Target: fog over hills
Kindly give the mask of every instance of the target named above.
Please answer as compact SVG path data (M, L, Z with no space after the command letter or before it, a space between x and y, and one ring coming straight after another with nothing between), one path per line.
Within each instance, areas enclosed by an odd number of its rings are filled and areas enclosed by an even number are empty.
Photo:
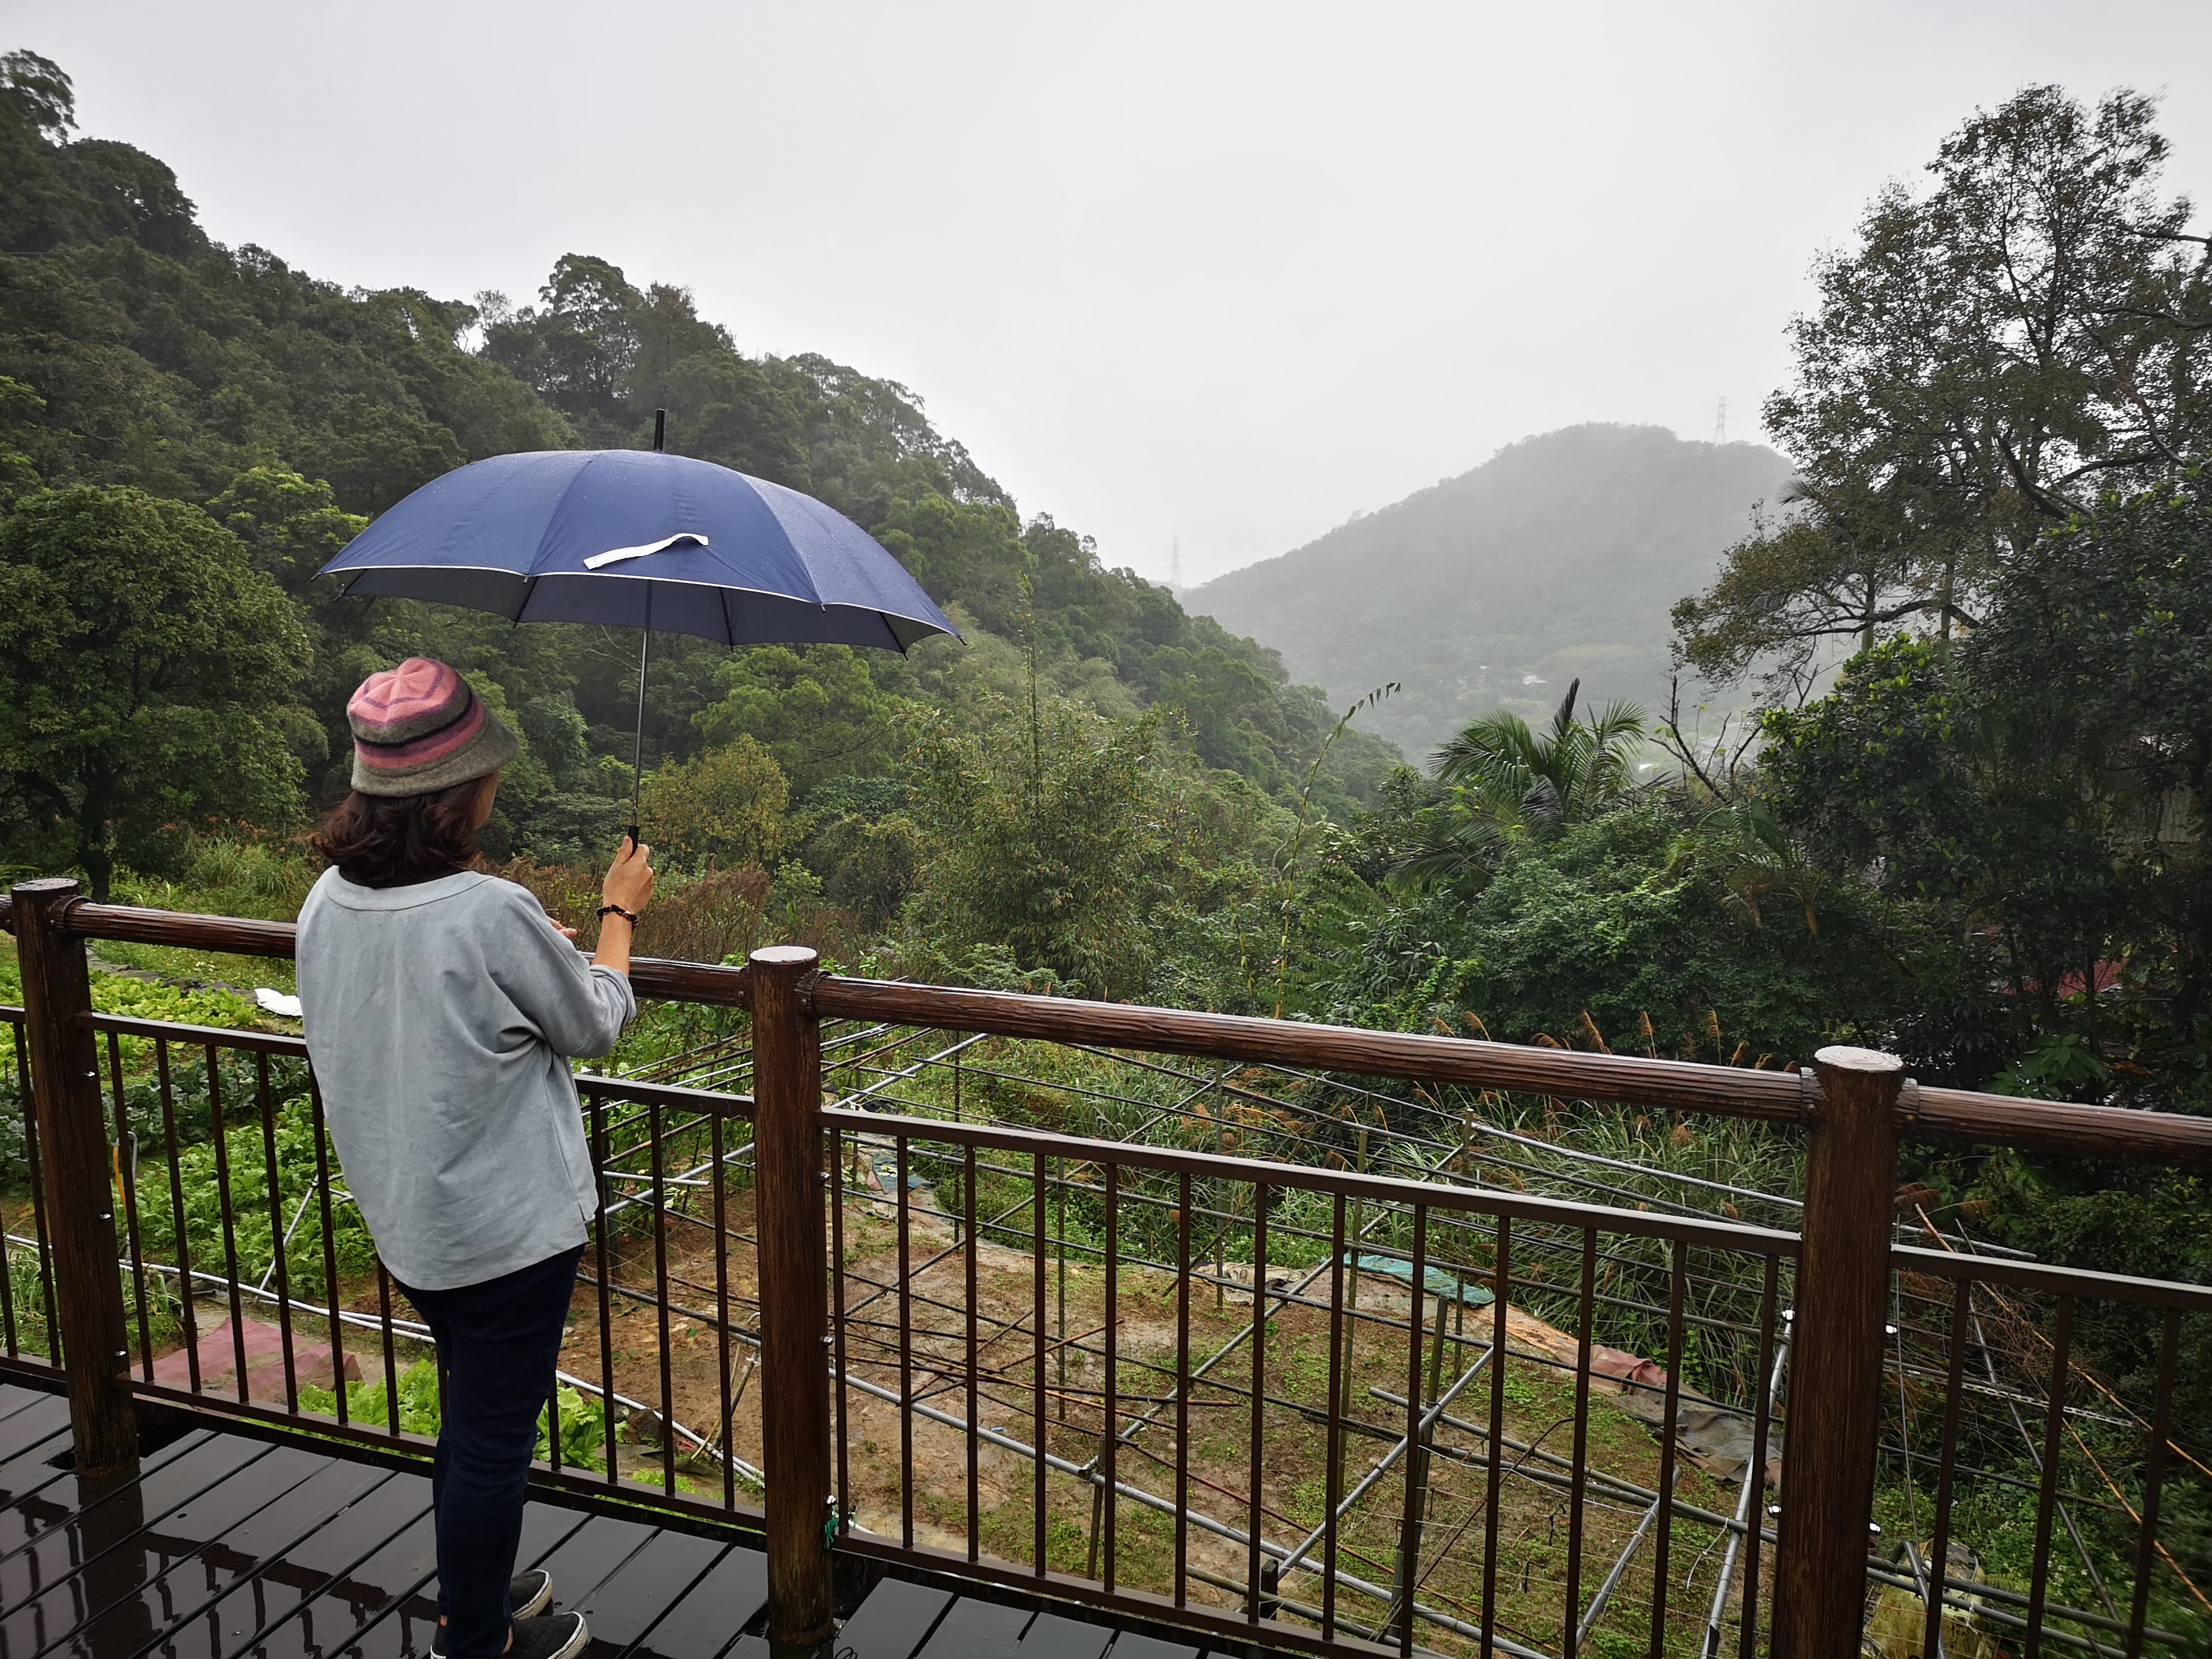
M1632 696L1656 712L1666 704L1671 605L1713 580L1723 550L1746 533L1754 503L1774 501L1790 473L1787 461L1762 445L1684 441L1663 428L1591 423L1536 436L1504 448L1483 465L1339 527L1297 550L1229 573L1183 595L1185 606L1280 650L1296 681L1323 686L1339 708L1379 684L1396 679L1404 689L1358 723L1398 741L1418 763L1463 722L1502 704L1532 720L1549 712L1577 675L1588 701Z

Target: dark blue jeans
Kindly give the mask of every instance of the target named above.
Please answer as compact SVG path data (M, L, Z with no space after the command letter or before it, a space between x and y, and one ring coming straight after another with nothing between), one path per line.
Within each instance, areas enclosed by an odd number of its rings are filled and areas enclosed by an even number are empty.
M430 1328L447 1375L446 1398L433 1472L441 1614L448 1620L443 1650L458 1659L489 1659L505 1650L512 1617L507 1585L514 1573L538 1417L552 1394L558 1352L582 1246L482 1284L435 1291L402 1287Z

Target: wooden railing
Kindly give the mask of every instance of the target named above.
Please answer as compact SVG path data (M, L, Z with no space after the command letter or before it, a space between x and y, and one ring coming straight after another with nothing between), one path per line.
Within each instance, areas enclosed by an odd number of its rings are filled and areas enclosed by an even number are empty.
M742 1342L757 1362L772 1635L780 1643L815 1643L830 1632L833 1550L963 1575L1032 1580L1057 1595L1314 1651L1412 1652L1417 1627L1455 1632L1489 1651L1537 1652L1494 1624L1512 1228L1542 1237L1580 1271L1572 1500L1560 1650L1573 1653L1648 1530L1655 1571L1651 1653L1666 1644L1669 1528L1686 1516L1717 1527L1752 1580L1738 1592L1744 1656L1759 1626L1757 1577L1764 1546L1774 1544L1771 1650L1809 1659L1856 1653L1870 1570L1866 1556L1897 1277L1951 1286L1942 1354L1946 1425L1932 1562L1907 1549L1936 1652L1947 1598L2042 1638L2073 1309L2078 1298L2147 1304L2166 1311L2139 1501L2125 1508L2141 1536L2131 1606L2066 1613L2087 1636L2051 1628L2048 1640L2084 1650L2135 1654L2162 1634L2146 1622L2182 1318L2212 1313L2212 1291L1898 1247L1893 1233L1900 1137L2212 1169L2212 1121L1922 1087L1891 1056L1832 1048L1793 1074L1066 1000L855 980L817 972L812 953L795 947L758 951L742 969L639 959L632 967L639 996L750 1011L750 1096L653 1087L607 1078L585 1079L596 1146L611 1200L650 1189L659 1322L664 1502L741 1510L730 1354ZM1204 1057L1798 1126L1806 1137L1802 1235L1340 1170L825 1106L821 1028L829 1020ZM23 1001L16 1046L32 1083L41 1271L50 1278L51 1353L67 1378L81 1473L125 1466L137 1455L137 1407L215 1407L270 1422L301 1421L291 1377L295 1318L320 1322L336 1365L344 1331L368 1321L340 1307L332 1273L324 1308L291 1297L281 1249L260 1295L282 1316L287 1384L282 1409L248 1399L241 1347L235 1401L216 1402L199 1389L157 1383L143 1320L148 1273L221 1285L239 1313L240 1268L156 1259L143 1245L137 1185L125 1178L121 1038L153 1039L167 1110L172 1053L203 1050L212 1092L218 1049L262 1055L270 1222L277 1225L275 1118L266 1063L272 1054L304 1061L299 1040L119 1020L92 1012L86 942L101 939L289 957L290 925L93 904L67 879L20 883L0 911L20 950ZM1972 1288L1992 1285L2053 1299L2058 1310L2034 1585L2016 1613L1985 1585L1948 1579L1960 1403L1972 1386L1964 1375ZM1690 1270L1686 1251L1721 1251L1765 1262L1757 1376L1778 1382L1788 1350L1788 1448L1778 1527L1763 1528L1751 1500L1761 1481L1747 1473L1734 1517L1712 1515L1674 1496L1674 1443ZM1233 1533L1249 1571L1240 1578L1242 1613L1200 1605L1193 1583L1215 1583L1189 1558L1190 1309L1194 1285L1224 1289L1191 1257L1200 1187L1248 1194L1214 1210L1247 1215L1257 1231L1242 1397L1249 1434L1251 1520ZM1590 1364L1602 1238L1642 1241L1670 1335L1660 1475L1641 1531L1593 1601L1582 1567ZM1339 1559L1343 1449L1356 1431L1344 1378L1377 1316L1358 1308L1361 1223L1346 1239L1346 1204L1400 1218L1412 1290L1397 1338L1409 1342L1395 1479L1403 1479L1397 1588L1362 1578ZM1065 1200L1077 1164L1104 1197L1104 1380L1088 1461L1052 1449L1069 1433L1068 1400L1047 1388L1044 1221L1048 1188ZM666 1345L671 1307L714 1300L675 1287L667 1267L663 1201L672 1181L711 1189L720 1303L688 1313L720 1334L723 1419L713 1436L683 1429L724 1471L720 1500L678 1491ZM964 1437L969 1479L965 1553L916 1543L912 1476L896 1538L854 1528L848 1465L855 1400L895 1406L909 1454L915 1433ZM1031 1182L1036 1317L1025 1326L1029 1439L978 1419L975 1291L977 1242L1017 1236L975 1210L978 1182ZM1492 1358L1492 1410L1463 1451L1488 1458L1480 1615L1468 1619L1424 1603L1420 1596L1427 1489L1451 1398ZM909 1158L931 1158L951 1173L966 1208L951 1216L956 1246L966 1253L965 1413L931 1406L915 1391L919 1364L957 1375L960 1331L943 1331L934 1359L913 1327ZM897 1337L866 1336L891 1359L855 1358L842 1232L853 1193L847 1153L896 1146L896 1193L867 1200L889 1208L897 1237ZM1124 1503L1162 1505L1115 1462L1175 1401L1173 1582L1162 1593L1115 1583L1115 1517ZM1261 1492L1271 1425L1326 1419L1326 1524L1296 1547L1265 1536ZM1116 1374L1117 1275L1142 1270L1173 1282L1182 1328L1173 1370L1129 1408ZM1025 1569L992 1560L975 1487L984 1447L1012 1449L1033 1466L1034 1559ZM1044 1534L1048 1468L1086 1482L1104 1539L1104 1573L1071 1577L1048 1570ZM1268 1279L1267 1221L1274 1200L1303 1190L1334 1204L1326 1265L1279 1293ZM1444 1296L1425 1294L1431 1248L1475 1254L1494 1290L1496 1330L1486 1346L1446 1332ZM1269 1320L1303 1318L1329 1346L1325 1406L1269 1393ZM741 1330L733 1313L723 1176L738 1137L753 1204L757 1330ZM618 1267L605 1218L586 1281L596 1284L602 1365L595 1387L605 1411L621 1401L609 1331ZM1182 1253L1146 1264L1115 1240L1115 1217L1150 1203L1175 1218ZM404 1444L395 1395L385 1425L340 1425L340 1438ZM543 1478L615 1482L618 1458L611 1415L604 1469L586 1478L558 1462ZM675 1169L673 1146L712 1141L704 1182ZM1755 1418L1762 1471L1775 1383L1743 1406ZM608 1112L638 1127L622 1169L608 1137ZM397 1381L389 1290L379 1341L386 1377ZM117 1262L138 1274L139 1330L132 1330ZM1355 1589L1380 1613L1352 1620L1339 1603ZM1476 1354L1450 1391L1442 1356ZM1782 1273L1793 1273L1795 1320L1782 1317ZM1304 1599L1286 1575L1319 1574ZM102 1098L106 1041L114 1124ZM325 1241L331 1236L330 1186L321 1188Z

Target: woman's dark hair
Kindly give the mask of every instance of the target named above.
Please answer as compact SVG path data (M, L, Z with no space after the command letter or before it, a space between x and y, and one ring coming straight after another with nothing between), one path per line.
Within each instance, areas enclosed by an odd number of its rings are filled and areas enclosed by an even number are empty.
M404 887L452 874L473 866L480 853L472 818L485 780L478 778L424 794L398 797L373 796L353 791L331 814L310 843L351 884L371 888Z

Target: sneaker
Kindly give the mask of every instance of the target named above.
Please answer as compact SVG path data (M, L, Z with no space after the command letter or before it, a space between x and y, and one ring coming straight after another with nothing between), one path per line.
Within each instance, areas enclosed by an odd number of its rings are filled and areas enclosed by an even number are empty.
M532 1570L517 1575L510 1581L509 1594L513 1618L520 1619L541 1614L551 1602L552 1582L550 1573L542 1570Z
M584 1616L574 1611L555 1614L515 1619L507 1659L576 1659L591 1640Z
M510 1580L509 1595L514 1618L519 1621L540 1613L551 1603L552 1581L550 1573L543 1570L532 1570L518 1575ZM447 1627L442 1622L434 1629L430 1646L431 1659L447 1659L444 1639Z

